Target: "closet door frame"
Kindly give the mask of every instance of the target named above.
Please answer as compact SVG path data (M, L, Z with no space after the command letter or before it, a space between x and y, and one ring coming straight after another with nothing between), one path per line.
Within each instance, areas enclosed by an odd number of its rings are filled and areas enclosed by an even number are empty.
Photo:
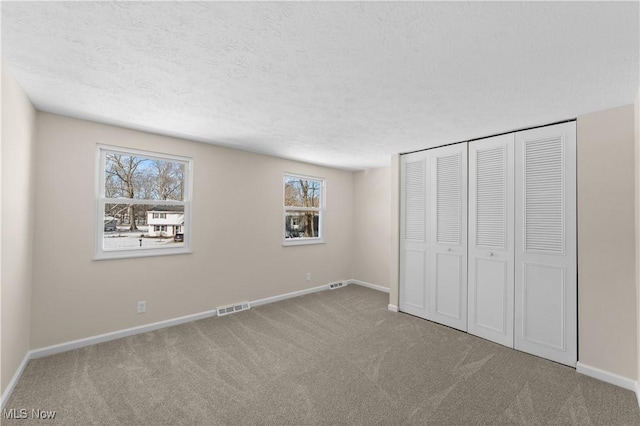
M401 156L400 245L400 278L399 307L401 311L452 327L519 350L574 367L577 361L577 283L576 122L570 121L470 142L440 147ZM479 244L474 206L477 194L474 179L477 152L493 144L507 146L506 192L510 211L506 216L505 248ZM456 242L439 240L438 205L438 183L438 160L451 155L460 155L460 214L459 233ZM419 192L422 199L422 218L420 235L407 235L407 164L421 161L424 178ZM484 307L477 302L484 297L478 283L478 262L493 262L506 261L505 281L492 286L505 288L504 294L483 299ZM502 311L491 319L502 317L504 327L488 327L479 320L479 307L488 312L487 305L498 299L503 300ZM451 231L451 220L444 226Z

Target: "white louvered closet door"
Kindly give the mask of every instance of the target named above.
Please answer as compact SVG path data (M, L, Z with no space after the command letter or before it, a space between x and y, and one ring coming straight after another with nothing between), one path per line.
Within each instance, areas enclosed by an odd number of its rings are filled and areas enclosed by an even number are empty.
M401 223L400 250L400 296L399 307L401 311L427 319L429 319L429 286L427 273L428 231L427 206L429 181L428 165L429 153L425 151L401 156L401 206L400 219Z
M575 367L577 359L577 276L576 247L576 134L575 121L516 133L516 189L515 305L515 349L536 355Z
M467 330L467 143L463 143L430 150L430 169L431 175L429 204L430 208L430 250L429 254L430 314L431 320L465 331Z
M472 142L469 146L469 202L468 297L468 332L481 337L509 347L513 347L514 295L514 133Z

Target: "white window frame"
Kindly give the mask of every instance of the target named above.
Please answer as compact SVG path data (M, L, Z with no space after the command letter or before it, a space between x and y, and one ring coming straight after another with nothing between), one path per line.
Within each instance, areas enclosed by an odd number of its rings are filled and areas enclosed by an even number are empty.
M193 172L193 158L167 154L99 144L96 150L96 183L95 192L96 196L94 260L100 260L184 254L192 253L191 246L191 234L192 230L191 211ZM183 206L184 210L185 222L183 229L184 238L183 247L157 248L140 248L116 249L110 250L104 249L104 214L105 204L109 203L174 206ZM182 201L170 200L136 199L122 198L105 198L105 180L106 158L107 153L139 156L150 159L183 163L185 168L184 196Z
M325 243L325 219L326 197L326 179L324 178L285 172L282 177L282 192L283 214L281 223L282 229L282 246L292 246L316 244L321 244ZM321 185L319 201L319 208L307 207L294 207L285 205L285 178L290 177L299 179L320 181ZM319 224L318 237L299 238L291 239L286 239L286 215L287 211L317 211L319 214Z

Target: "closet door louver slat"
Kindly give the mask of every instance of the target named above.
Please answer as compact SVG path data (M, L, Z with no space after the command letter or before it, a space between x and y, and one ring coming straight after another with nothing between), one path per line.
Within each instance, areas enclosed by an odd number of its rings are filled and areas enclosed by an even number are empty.
M502 146L477 152L475 165L476 169L476 245L494 248L505 248L506 220L506 175L506 148Z
M561 137L538 140L524 141L524 232L525 250L564 254L564 207L563 203L565 182L563 162L565 157L563 151L564 142Z
M460 153L445 157L438 157L436 162L437 174L437 196L436 200L437 208L437 242L443 244L460 244L461 200L460 202L461 184L461 178L460 174L461 162L461 155Z
M425 241L425 228L426 230L425 218L426 206L425 191L426 179L425 181L426 166L425 161L417 161L413 162L407 162L405 168L405 195L404 199L405 207L405 239L423 242Z

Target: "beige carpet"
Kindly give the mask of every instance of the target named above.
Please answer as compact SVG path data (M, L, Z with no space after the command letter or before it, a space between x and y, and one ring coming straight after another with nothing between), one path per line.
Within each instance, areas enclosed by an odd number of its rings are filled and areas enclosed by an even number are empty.
M336 424L388 425L403 424L529 424L533 425L558 424L593 425L640 424L640 415L634 393L575 373L573 369L507 348L409 315L387 311L387 294L352 285L342 289L322 292L259 307L221 318L211 318L30 361L6 408L57 410L55 421L3 420L1 424L124 424L131 425L288 424L293 425Z

